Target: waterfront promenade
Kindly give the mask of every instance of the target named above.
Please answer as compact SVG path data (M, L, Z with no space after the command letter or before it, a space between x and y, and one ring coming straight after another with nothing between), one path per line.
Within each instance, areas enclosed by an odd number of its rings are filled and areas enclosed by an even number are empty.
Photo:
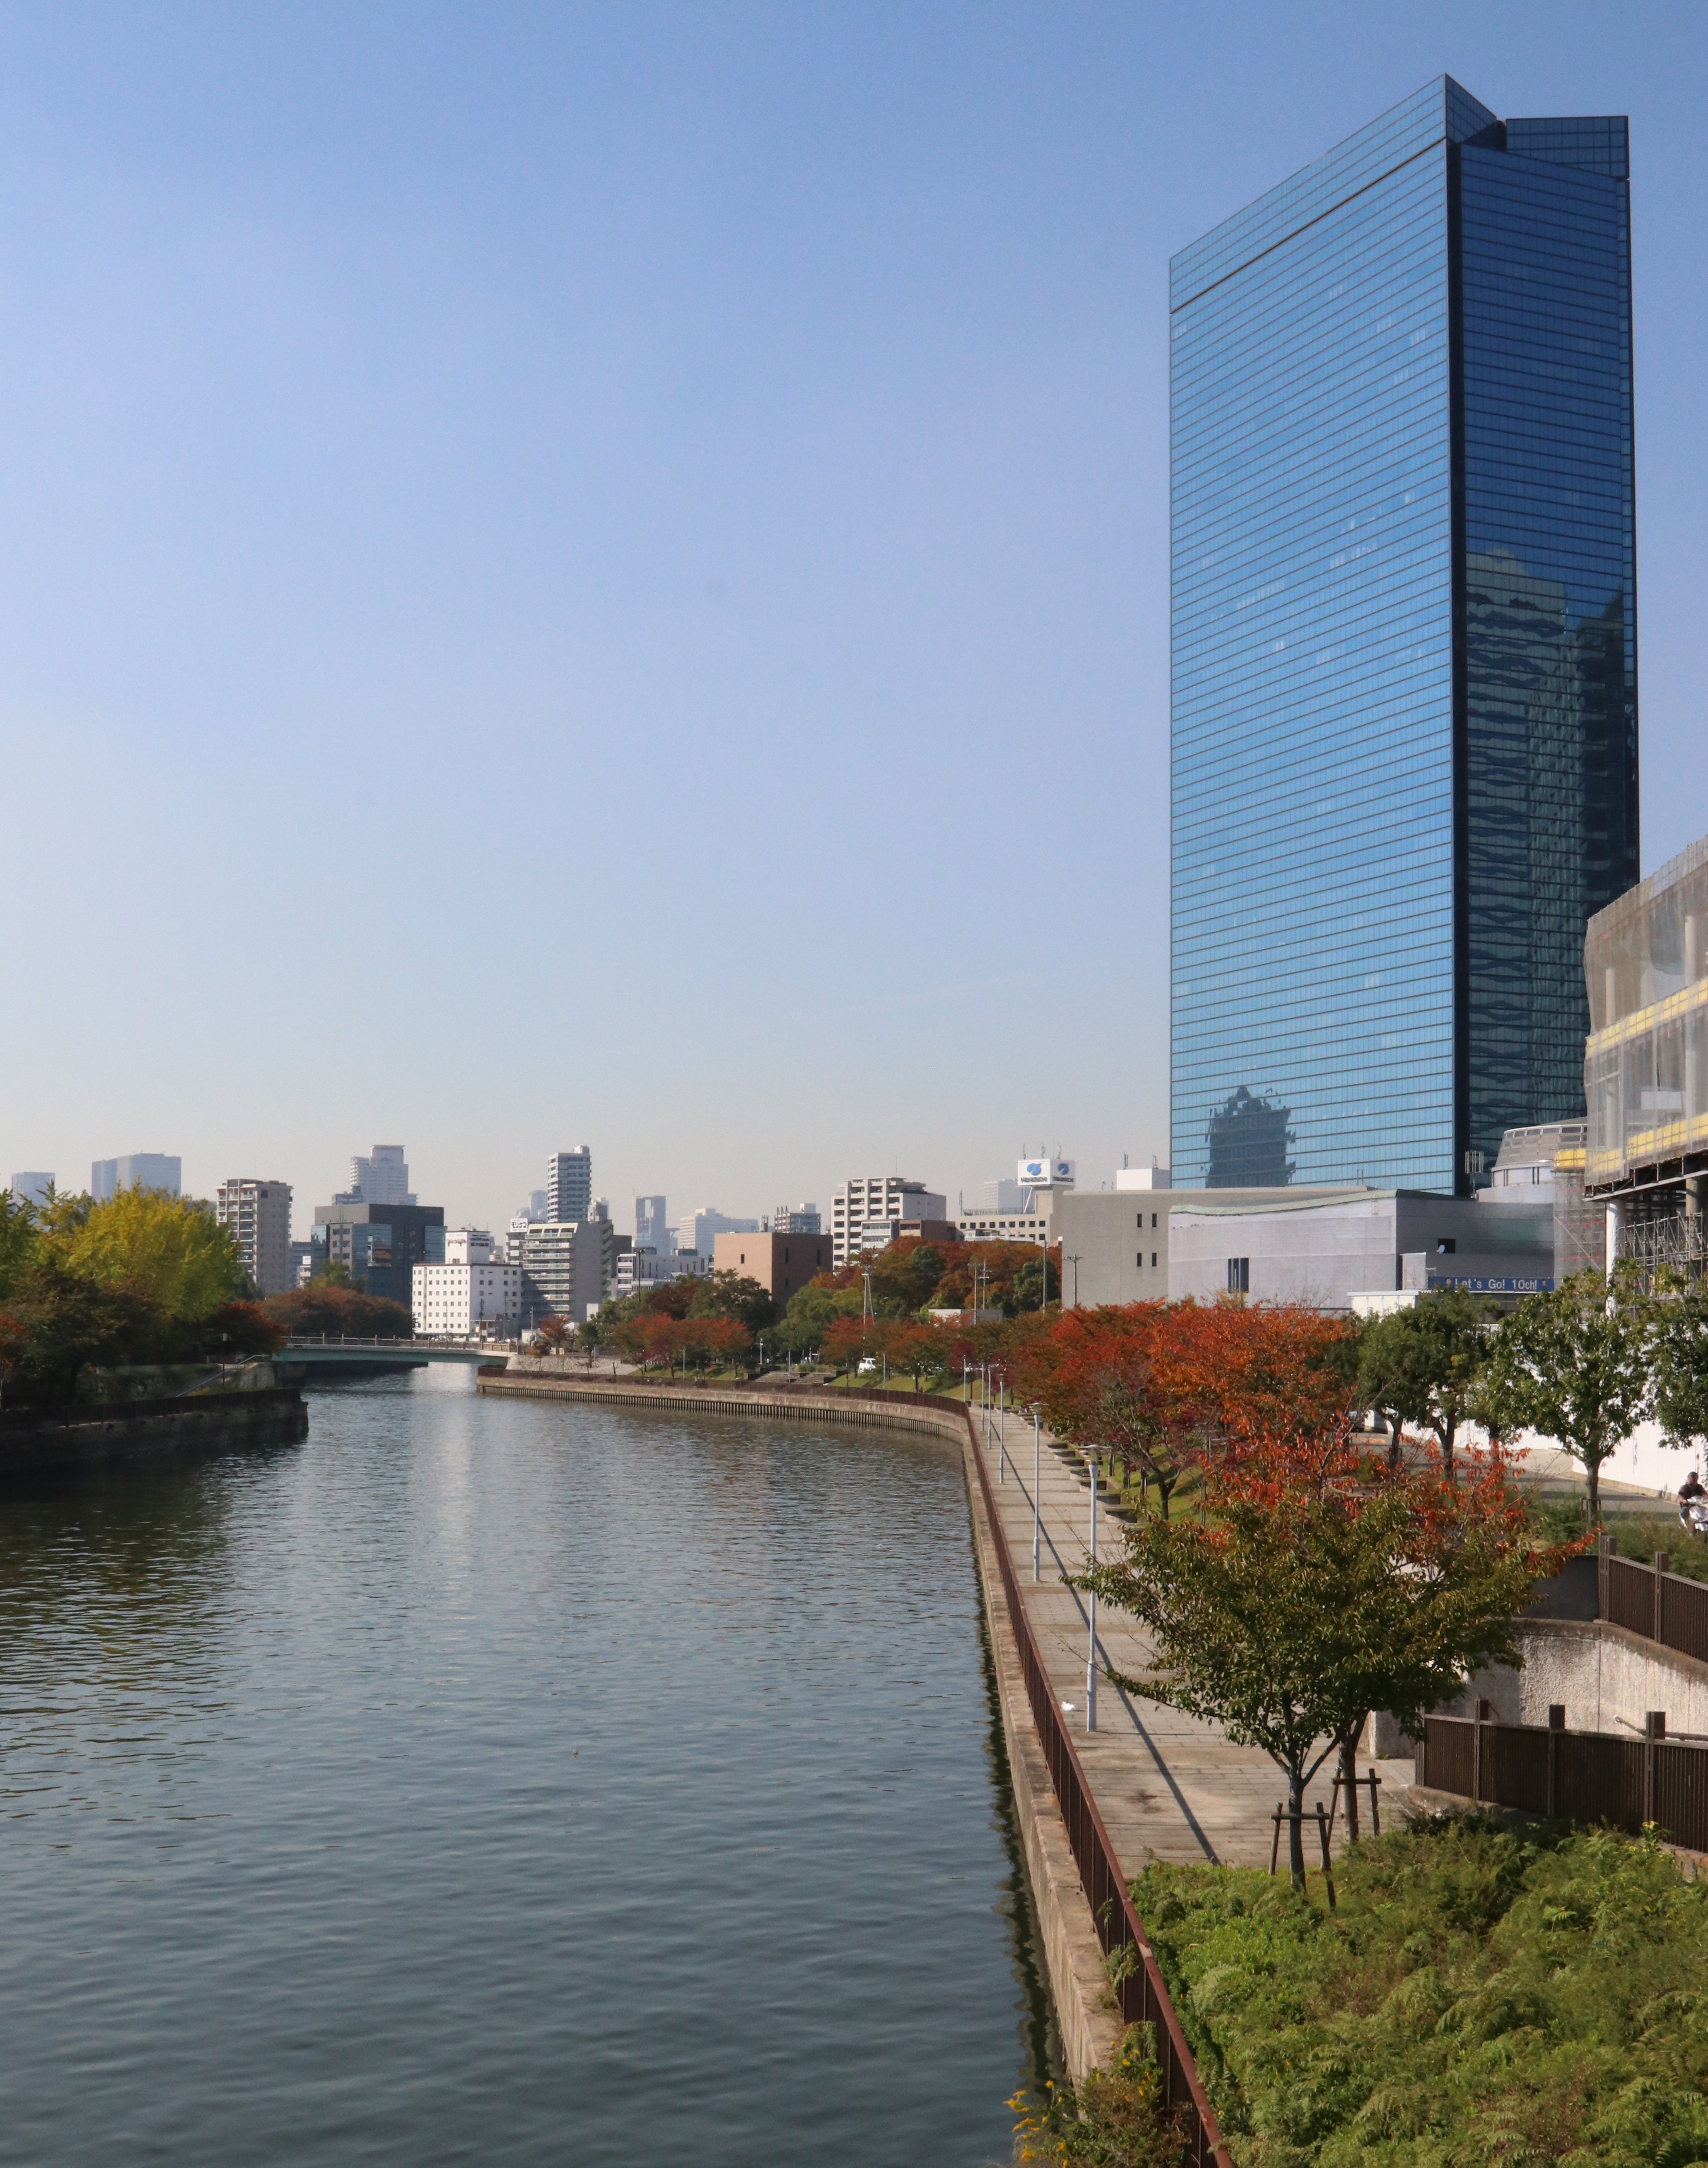
M1135 1874L1151 1861L1268 1866L1275 1806L1286 1790L1281 1773L1262 1751L1231 1744L1218 1726L1127 1696L1099 1676L1096 1731L1086 1732L1087 1599L1063 1580L1083 1570L1089 1555L1090 1493L1083 1472L1063 1462L1046 1431L1040 1452L1038 1579L1032 1580L1034 1447L1032 1424L1010 1412L1005 1419L1005 1478L999 1481L996 1446L984 1446L984 1420L975 1407L974 1421L1021 1596L1059 1703L1072 1705L1067 1723L1124 1873ZM1098 1663L1132 1675L1148 1668L1151 1645L1134 1621L1104 1605L1097 1613ZM1394 1801L1414 1777L1411 1759L1371 1762L1360 1758L1359 1774L1376 1767L1384 1798ZM1099 1558L1111 1563L1121 1557L1124 1524L1101 1502L1097 1516ZM1308 1804L1332 1800L1332 1762L1308 1790ZM1337 1824L1336 1849L1345 1836L1344 1818ZM1313 1833L1307 1858L1317 1856Z

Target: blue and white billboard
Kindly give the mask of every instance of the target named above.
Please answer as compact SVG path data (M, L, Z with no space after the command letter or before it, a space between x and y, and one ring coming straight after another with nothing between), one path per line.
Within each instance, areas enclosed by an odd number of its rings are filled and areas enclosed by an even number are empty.
M1029 1188L1073 1188L1075 1181L1075 1162L1064 1159L1021 1159L1018 1163L1018 1178L1021 1183Z

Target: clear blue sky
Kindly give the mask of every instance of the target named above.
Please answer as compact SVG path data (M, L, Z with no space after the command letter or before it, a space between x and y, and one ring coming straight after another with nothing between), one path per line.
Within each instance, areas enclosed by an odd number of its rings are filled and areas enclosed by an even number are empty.
M13 8L0 14L0 665L7 1022L0 1047L0 1169L48 1167L81 1184L94 1156L173 1150L198 1191L238 1171L293 1181L299 1230L374 1140L405 1142L421 1193L454 1220L502 1220L559 1146L588 1141L622 1226L635 1188L751 1213L896 1167L968 1194L1029 1145L1074 1152L1086 1181L1166 1150L1168 887L1166 263L1170 252L1444 68L1500 113L1628 111L1633 124L1645 866L1708 829L1702 691L1708 14L1697 6L195 7Z

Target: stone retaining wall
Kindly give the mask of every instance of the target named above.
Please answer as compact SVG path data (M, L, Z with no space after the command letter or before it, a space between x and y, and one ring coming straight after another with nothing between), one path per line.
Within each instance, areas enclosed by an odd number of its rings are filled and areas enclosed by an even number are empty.
M192 1395L140 1411L119 1406L91 1410L85 1417L72 1409L62 1421L9 1429L0 1422L0 1478L68 1469L156 1451L175 1449L223 1450L236 1443L292 1443L307 1435L308 1411L294 1387L273 1387L218 1395Z

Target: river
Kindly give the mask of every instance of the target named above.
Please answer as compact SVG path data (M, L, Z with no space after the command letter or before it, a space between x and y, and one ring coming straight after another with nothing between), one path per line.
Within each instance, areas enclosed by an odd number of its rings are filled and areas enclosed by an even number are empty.
M465 1372L434 1370L314 1393L306 1443L197 1459L133 1463L0 1496L0 2163L90 2164L541 2163L953 2168L1009 2160L1008 2095L1040 2075L1045 2031L988 1682L959 1455L930 1437L479 1399Z

